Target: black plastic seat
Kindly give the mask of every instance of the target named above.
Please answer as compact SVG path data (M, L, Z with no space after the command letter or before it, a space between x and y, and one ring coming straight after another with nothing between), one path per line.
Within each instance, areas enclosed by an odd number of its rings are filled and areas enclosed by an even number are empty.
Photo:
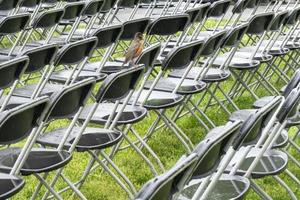
M0 113L1 128L0 129L1 132L0 137L0 144L8 147L0 149L0 161L6 160L12 164L5 163L1 163L0 170L1 172L5 172L11 175L0 174L0 185L1 183L0 195L1 199L5 199L12 196L22 189L25 181L15 176L20 173L20 168L21 168L28 155L26 154L32 147L31 142L27 141L24 145L19 148L10 147L8 146L22 141L27 138L34 138L36 132L36 128L40 126L40 123L44 120L44 116L46 112L47 105L49 102L49 98L43 97L45 98L39 98L30 102L9 110L6 110ZM12 159L12 154L4 152L13 152L16 148L23 157L16 156ZM7 166L4 164L8 164Z
M250 182L246 179L239 176L234 176L226 174L222 174L216 185L209 195L206 199L213 200L235 199L243 199L246 197L248 188L250 187ZM197 190L200 185L203 181L202 179L195 179L190 182L189 185L185 188L181 194L178 199L181 200L191 200L194 194Z
M123 111L119 120L118 119L118 123L119 125L126 124L130 124L135 123L140 121L146 117L147 111L146 109L140 106L137 106L127 105ZM103 103L97 108L96 112L92 118L90 122L92 123L101 124L105 124L113 110L114 110L114 104L112 103ZM86 106L84 110L81 114L79 118L79 120L84 121L89 113L90 113L92 106ZM117 114L119 109L120 111L120 106L116 111Z
M205 83L201 81L197 81L193 80L185 79L176 93L184 95L185 94L193 94L198 93L202 91L206 88L206 84ZM159 91L172 92L180 82L180 80L179 78L175 78L169 77L171 78L164 78L159 80L155 87L155 90ZM148 89L150 88L153 83L152 79L145 84L145 88Z
M244 110L240 110L233 113L232 114L229 119L230 121L234 121L239 120L245 121L252 115L256 113L257 113L257 109L242 109ZM283 147L287 144L289 136L288 137L288 133L286 130L282 130L281 134L280 135L277 139L273 145L273 148L279 148ZM270 97L272 98L268 98L268 102L267 100L264 105L258 108L261 108L265 106L270 102L276 98L277 97ZM257 138L250 143L252 144L256 144L259 138ZM272 132L272 129L271 130Z
M0 173L0 199L7 199L11 197L17 193L24 187L25 183L25 181L18 177L3 173Z
M123 26L119 25L112 25L114 26L109 26L101 28L91 30L88 34L89 37L97 37L98 39L97 46L96 44L96 49L107 49L106 52L107 55L113 53L109 49L118 42L123 30ZM101 59L104 59L99 62L94 62L88 63L84 66L83 70L86 71L93 72L96 74L103 73L107 73L108 75L110 71L115 72L122 68L122 63L116 62L110 62L104 58ZM115 70L113 69L118 68ZM103 70L106 69L108 70Z
M71 159L71 154L66 151L47 150L43 149L32 149L22 168L20 172L23 176L27 176L32 174L52 171L60 168L68 163ZM1 171L4 171L9 172L14 164L19 155L21 151L21 149L17 148L11 148L0 151L0 167Z
M118 39L119 42L122 42L122 44L126 44L124 42L128 41L132 41L134 39L135 35L137 32L144 33L146 30L150 22L150 19L148 18L138 18L140 19L129 20L123 23L123 30L119 38ZM121 57L117 58L116 58L112 61L106 63L103 67L101 71L108 74L120 71L123 67L124 69L123 63L125 59L123 54Z
M202 81L207 82L219 82L227 80L231 75L230 71L223 69L213 68L209 68L207 72L202 80ZM203 68L199 67L193 67L190 71L186 77L186 79L195 79L199 73L203 71ZM171 72L169 76L172 77L180 77L183 75L184 71L185 70L178 70Z
M252 173L251 172L251 177L255 179L255 178L259 179L268 176L277 175L284 171L286 169L288 162L288 155L283 152L275 149L271 149L266 151L260 161L254 169ZM239 168L237 172L237 174L242 175L248 170L249 166L258 154L260 150L259 148L252 148L251 150L246 157L243 163ZM240 158L243 153L243 150L245 150L245 148L241 148L232 160L232 163L236 163ZM230 170L230 164L227 170Z
M77 151L95 150L99 149L103 149L111 147L118 143L121 139L122 137L122 133L120 132L106 129L92 128L86 128L77 145L76 146ZM52 132L48 132L41 136L37 139L37 143L40 143L41 145L53 147L58 147L59 143L61 140L67 128L61 128ZM76 127L74 127L71 133L68 138L66 144L63 146L67 149L71 146L75 138L80 130L80 128Z
M177 198L181 200L196 199L195 193L203 179L201 178L208 177L214 173L220 162L222 156L225 152L230 143L230 139L239 137L236 135L243 136L238 134L241 123L239 121L232 124L228 124L218 127L207 135L203 141L199 143L193 152L189 156L184 156L176 163L174 167L162 175L153 179L146 183L136 196L135 200L147 200L170 199ZM244 197L250 187L250 183L247 178L238 176L231 176L224 174L218 180L216 185L212 191L209 192L212 194L208 196L208 199L224 199L224 197L228 197L228 199L236 199ZM196 161L194 161L196 153ZM237 187L240 189L237 192Z

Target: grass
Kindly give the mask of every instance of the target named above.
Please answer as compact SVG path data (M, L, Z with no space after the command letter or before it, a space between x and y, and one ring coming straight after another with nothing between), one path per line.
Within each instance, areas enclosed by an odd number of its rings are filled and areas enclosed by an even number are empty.
M107 173L103 172L100 167L92 173L91 173L81 190L85 194L88 199L98 200L122 200L127 199L126 195ZM114 159L114 160L124 173L125 173L138 189L142 187L143 184L153 177L153 176L149 168L141 158L131 149L126 149L126 150L119 152ZM152 148L157 154L167 169L173 166L175 163L185 152L184 148L170 131L166 130L160 130L154 134L149 143ZM199 143L205 136L206 132L203 127L201 127L195 119L190 116L186 116L178 121L179 125L195 144ZM64 172L71 180L76 181L80 176L89 160L89 157L87 153L75 153L73 159L66 168ZM275 199L280 200L289 199L287 192L274 181L270 176L257 181L257 183ZM209 117L217 124L220 125L226 123L228 117L223 110L215 106L210 108L207 113ZM12 199L29 199L37 183L36 179L32 177L26 177L26 187L17 195ZM152 115L134 126L143 135L153 120L154 115ZM253 100L246 92L244 95L236 101L240 108L250 108ZM285 174L280 175L292 189L299 198L300 196L300 191L296 184L291 181ZM290 163L288 167L299 179L300 177L300 169L291 163ZM51 124L49 129L53 129L62 125L66 124L65 120ZM247 199L261 199L253 192L251 190L247 196ZM56 185L56 190L65 186L61 181ZM290 152L296 157L300 158L297 151L291 150ZM67 199L74 199L69 196L71 193L67 193L62 196ZM224 88L229 86L231 81L222 83ZM259 91L260 96L268 95L263 91ZM295 128L290 130L291 135L295 132ZM300 142L298 138L298 145Z
M81 189L83 193L88 199L95 200L122 200L127 199L125 192L117 185L107 173L99 168L89 175L87 180ZM163 163L166 169L170 169L181 156L186 153L182 145L170 131L166 129L161 129L153 135L149 141L149 145L157 154ZM114 161L129 178L138 190L150 179L154 176L144 161L131 149L127 149L120 152L114 157ZM205 136L207 132L192 116L188 115L179 120L178 124L189 137L195 145L199 143ZM64 172L73 182L79 179L88 162L90 157L87 153L81 153L75 152L72 160L65 169ZM270 176L256 181L270 195L276 200L286 200L290 199L286 191L275 182ZM38 183L34 176L26 177L26 185L24 189L11 199L29 199L35 188ZM227 122L228 116L220 107L214 106L207 110L208 115L217 125L221 125ZM136 130L143 136L154 119L155 115L151 113L148 117L141 122L135 125ZM240 109L250 108L254 100L248 93L244 93L241 97L235 100ZM289 179L283 172L280 176L292 189L295 194L300 198L300 191L299 186ZM288 169L300 179L300 169L296 167L293 163L289 163ZM67 124L67 121L62 120L50 124L48 129L51 130ZM250 200L260 199L254 192L250 190L246 198ZM222 88L229 89L232 84L232 79L222 83ZM300 160L299 152L291 148L290 153ZM265 96L269 94L262 89L256 91L260 97ZM62 188L66 185L60 180L56 186L56 191ZM64 199L73 199L68 192L63 194ZM295 133L296 129L293 128L288 131L291 136ZM279 83L275 86L279 88L283 85ZM39 199L45 190L43 187ZM131 139L135 139L133 135L130 135ZM194 99L200 98L197 94ZM300 144L299 137L296 142ZM128 145L124 141L123 146ZM202 102L205 104L207 98ZM49 177L54 176L52 172ZM144 151L146 155L148 153Z

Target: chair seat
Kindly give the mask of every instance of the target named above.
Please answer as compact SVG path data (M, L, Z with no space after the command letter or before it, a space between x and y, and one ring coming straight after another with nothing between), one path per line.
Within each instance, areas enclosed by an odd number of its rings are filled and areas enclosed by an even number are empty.
M250 47L246 47L239 49L234 55L235 58L239 58L250 59L254 50ZM259 50L255 55L253 59L261 62L268 62L274 57L271 55L263 52L259 52Z
M244 121L252 114L253 114L258 110L254 109L242 109L244 110L240 110L233 112L229 119L231 121L241 120ZM283 147L287 144L288 140L288 133L286 130L282 130L282 131L277 139L274 143L272 147L273 148L279 148ZM258 142L259 138L260 137L258 137L250 143L247 143L247 145L254 145ZM269 131L272 132L272 129Z
M250 187L250 182L247 178L239 176L233 176L225 174L223 174L217 182L215 186L206 199L212 200L216 200L237 199L243 199L247 193ZM191 200L193 196L202 182L203 182L203 179L194 179L184 188L179 197L178 200Z
M62 70L64 71L60 71L52 73L50 79L52 81L60 83L65 83L72 74L73 73L72 70ZM107 75L102 73L95 72L89 71L81 71L78 76L76 81L80 81L90 77L96 78L97 81L101 81L105 79ZM73 75L74 77L74 74L78 73L78 71L77 69Z
M101 71L103 73L109 74L121 71L123 69L128 68L128 64L125 65L124 66L122 62L115 61L117 62L106 62ZM100 64L100 62L92 62L94 63L89 63L84 66L84 70L89 71L95 71L99 68Z
M262 54L262 52L269 54L273 56L279 56L287 54L290 51L289 48L285 47L282 47L283 43L283 41L281 40L276 40L275 43L273 39L273 41L268 40L264 40L261 45L258 51L259 54ZM239 50L239 51L244 52L251 52L255 51L256 47L254 46L246 46L248 47L244 47L240 49ZM273 46L270 48L269 48L266 46L271 44L269 43L273 43Z
M185 79L179 88L177 92L179 94L185 95L190 94L198 93L202 91L206 88L206 84L204 82L200 81L193 80L189 79ZM156 85L154 89L160 91L169 92L173 92L176 87L180 82L180 78L176 78L168 77L166 78L161 78ZM151 85L153 84L153 80L151 80L146 82L145 87L146 89L150 89Z
M144 108L140 106L138 106L126 105L125 109L122 113L120 118L117 123L119 125L130 124L135 123L142 120L146 116L147 112L148 111ZM114 109L114 104L112 103L104 103L99 105L90 122L93 123L104 125L108 119L109 115L111 114ZM79 120L85 120L92 107L91 105L87 106L86 106L79 117ZM119 112L122 105L120 105L116 111L117 113Z
M226 80L230 77L231 74L230 71L222 69L214 68L209 68L203 79L204 82L220 82ZM189 72L186 78L191 79L195 79L198 75L201 71L202 73L203 68L199 67L193 67ZM178 78L183 76L185 70L174 70L168 75L171 77L176 77Z
M14 96L25 97L31 97L32 94L35 90L37 86L36 84L31 84L33 85L28 85L21 88L16 89L13 94ZM45 95L49 96L53 94L55 92L61 90L64 86L65 85L57 84L46 84L41 93L41 95Z
M266 176L277 175L279 174L286 169L288 161L288 157L287 154L281 151L273 149L270 149L265 152L255 168L251 174L251 177L256 179L266 177ZM246 172L255 158L256 158L260 150L260 148L255 148L253 147L250 151L246 157L244 161L239 168L236 174L239 175L243 176ZM226 170L228 173L231 169L233 165L234 166L240 159L246 149L247 148L243 147L239 149L239 150L235 155L228 166Z
M253 105L254 108L260 108L267 104L268 103L274 98L276 97L272 96L265 96L267 97L263 97L255 101ZM294 126L300 125L300 117L299 115L295 115L297 116L289 117L287 120L286 128L288 128Z
M21 170L21 174L25 176L30 175L36 173L41 173L48 172L59 169L60 168L64 166L72 159L71 154L65 151L60 151L44 149L32 149L29 154L27 159L24 164ZM6 148L8 149L1 150L0 153L0 170L9 172L17 159L21 151L21 149L17 148Z
M0 199L7 199L11 197L17 193L24 187L25 183L21 178L18 178L18 177L3 173L0 173Z
M95 128L86 128L77 145L76 146L77 151L95 150L104 149L110 147L111 147L119 142L122 137L122 133L120 132L107 129ZM42 135L37 139L37 143L39 143L44 146L58 147L64 135L64 134L67 130L67 128L62 128L49 132L48 132ZM80 127L74 127L67 140L64 147L66 148L66 149L70 147L78 134L80 130Z
M136 99L138 94L139 96L139 97L137 101L137 104L140 105L143 103L144 103L143 107L147 108L148 110L157 109L164 109L176 106L177 105L182 102L183 98L183 96L178 94L175 94L170 92L156 91L152 91L148 97L149 91L150 90L144 89L143 89L139 95L138 92L134 92L129 102L129 103L133 103Z
M5 108L6 110L11 109L20 105L27 103L31 101L31 99L25 97L11 96L11 97L8 102L8 103ZM5 100L6 96L2 96L0 99L0 105L3 105L3 103Z

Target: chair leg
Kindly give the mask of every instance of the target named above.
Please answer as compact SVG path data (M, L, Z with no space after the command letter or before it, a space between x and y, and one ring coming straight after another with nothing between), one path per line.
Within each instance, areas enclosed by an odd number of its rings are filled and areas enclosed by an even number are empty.
M34 174L35 177L46 187L49 192L51 192L54 197L59 200L63 200L63 199L60 195L55 192L53 188L49 186L45 180L38 174Z
M157 115L162 117L162 119L167 126L173 131L175 135L184 146L186 149L189 154L192 151L193 147L193 145L189 139L183 132L176 124L176 123L166 117L163 111L156 111Z
M256 194L258 194L262 199L267 200L273 200L273 198L271 197L263 190L252 180L250 178L250 184L251 182L250 186Z
M90 153L93 157L95 161L97 161L102 168L117 182L122 189L126 192L130 199L134 199L134 195L116 175L110 170L108 166L103 163L102 160L99 159L97 154L95 152L91 151L90 152Z

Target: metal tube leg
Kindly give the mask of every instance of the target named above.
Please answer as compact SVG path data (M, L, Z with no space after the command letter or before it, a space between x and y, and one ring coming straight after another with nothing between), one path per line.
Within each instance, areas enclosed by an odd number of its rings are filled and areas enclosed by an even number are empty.
M283 187L284 187L289 194L292 200L296 200L298 199L293 192L286 184L279 176L275 175L276 176L271 176Z
M159 166L164 173L165 169L162 163L157 155L152 149L140 136L132 127L131 130L131 131L140 142L142 146L146 148L147 150L156 161Z
M257 185L254 181L250 179L250 183L251 183L250 185L254 192L259 195L262 199L267 200L273 200L270 196Z
M94 152L90 152L90 153L94 158L94 160L98 162L101 167L114 179L117 183L128 195L130 199L134 199L134 195L132 193L118 177L109 169L109 167L104 164L98 157Z
M59 200L63 200L61 196L60 198L60 195L57 194L52 187L50 187L42 177L38 174L34 174L35 177L49 190L55 198Z

